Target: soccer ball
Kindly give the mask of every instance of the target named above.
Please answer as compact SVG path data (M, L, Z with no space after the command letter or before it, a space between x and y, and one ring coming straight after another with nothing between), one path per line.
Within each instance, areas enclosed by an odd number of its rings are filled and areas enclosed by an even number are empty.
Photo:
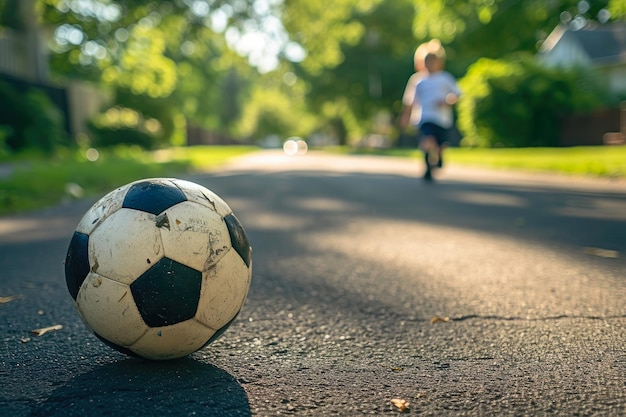
M244 229L227 204L218 196L203 186L180 179L155 178L132 182L109 193L93 205L80 221L70 242L65 262L66 283L79 315L100 340L122 353L154 360L174 359L185 356L206 346L222 334L237 316L247 296L251 278L251 248Z

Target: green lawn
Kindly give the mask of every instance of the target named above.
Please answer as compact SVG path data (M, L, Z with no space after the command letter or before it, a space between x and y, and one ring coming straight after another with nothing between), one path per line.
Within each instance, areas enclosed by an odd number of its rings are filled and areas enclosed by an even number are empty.
M133 148L121 148L101 153L96 161L88 160L84 150L73 153L67 152L47 158L31 155L27 157L21 155L12 160L3 162L14 164L14 172L10 176L0 179L0 215L42 208L56 204L63 200L103 194L129 182L143 178L175 176L191 172L213 169L229 159L257 149L253 147L219 147L196 147L176 148L154 152L148 152Z
M626 146L599 146L597 147L540 148L473 149L467 148L450 148L446 150L445 159L447 164L494 168L499 169L510 169L539 172L550 172L575 175L621 178L626 178ZM414 149L364 150L354 150L342 149L338 152L375 154L416 158L421 158L421 151Z
M19 155L9 159L4 159L2 163L14 164L15 169L11 176L0 178L0 215L36 209L53 205L67 199L101 195L119 186L141 178L177 176L187 173L214 169L231 158L259 149L255 147L207 146L203 147L184 147L148 152L133 148L122 148L104 152L93 162L87 159L85 151L67 152L46 158L34 155ZM626 146L606 146L600 147L546 148L496 149L481 149L451 148L446 151L446 164L569 174L626 179ZM421 159L421 152L415 149L359 150L347 148L334 148L327 151L349 154L371 154Z
M448 150L449 162L458 164L510 169L518 169L543 172L554 172L577 175L608 177L619 177L626 178L626 146L601 146L597 147L545 148L499 149L468 149L456 148Z

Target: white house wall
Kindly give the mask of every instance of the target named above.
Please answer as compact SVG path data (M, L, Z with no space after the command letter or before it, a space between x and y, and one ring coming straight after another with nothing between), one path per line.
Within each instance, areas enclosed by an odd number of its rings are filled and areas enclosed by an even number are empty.
M609 86L609 90L617 94L624 96L626 96L626 66L613 66L605 69Z
M586 67L592 64L591 63L589 56L579 47L577 43L571 42L566 32L557 44L556 42L553 48L542 53L539 57L541 63L547 67L556 68L556 67L567 68L582 66Z

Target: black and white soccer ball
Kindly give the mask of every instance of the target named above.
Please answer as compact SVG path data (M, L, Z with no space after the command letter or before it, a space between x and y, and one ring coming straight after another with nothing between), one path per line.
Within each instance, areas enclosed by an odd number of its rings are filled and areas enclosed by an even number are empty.
M79 223L69 245L65 263L66 283L77 310L84 322L104 343L126 354L156 360L179 358L203 348L222 334L236 318L247 296L251 278L251 248L244 229L227 204L213 192L195 183L178 179L155 178L136 181L110 192L89 209Z

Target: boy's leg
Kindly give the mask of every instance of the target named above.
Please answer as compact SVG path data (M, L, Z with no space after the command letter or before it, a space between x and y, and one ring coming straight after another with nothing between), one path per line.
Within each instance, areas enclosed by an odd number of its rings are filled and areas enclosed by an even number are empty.
M434 138L437 148L436 155L432 162L436 159L436 168L443 168L443 153L448 143L449 131L450 130L439 126L436 126Z
M437 166L438 168L442 168L443 166L443 152L446 147L446 144L443 144L439 146L438 153L438 161Z
M439 148L436 140L434 136L427 135L423 137L420 143L420 147L424 153L424 159L426 170L423 178L428 180L432 179L432 169L436 167L438 162L438 156Z

